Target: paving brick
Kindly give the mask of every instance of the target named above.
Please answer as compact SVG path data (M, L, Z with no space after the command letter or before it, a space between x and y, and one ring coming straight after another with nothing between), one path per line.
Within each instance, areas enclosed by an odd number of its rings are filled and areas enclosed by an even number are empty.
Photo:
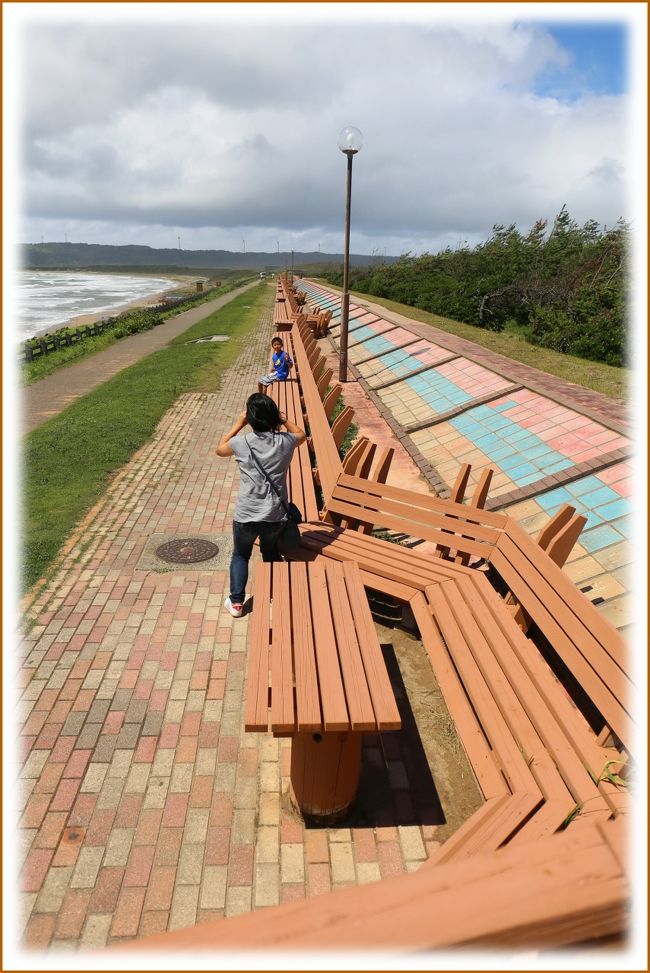
M199 901L201 909L225 909L227 880L227 870L226 866L207 865L204 869Z
M58 913L62 906L72 874L72 867L52 867L46 874L35 903L35 911L41 913Z
M75 866L86 836L86 828L64 828L60 843L55 853L52 863L53 867L71 866Z
M422 860L427 857L425 847L419 827L415 826L400 826L398 829L400 842L403 856L405 861Z
M364 862L357 862L356 869L357 882L361 885L381 880L381 870L378 862L374 861L366 861Z
M145 897L144 910L164 910L168 912L171 908L176 876L176 868L167 866L156 866L152 869L151 877Z
M139 937L144 938L161 933L166 932L168 928L169 914L168 910L155 911L147 912L145 904L145 911L142 912L139 930Z
M304 873L303 844L281 844L281 880L283 884L291 884L304 882Z
M26 926L23 940L24 944L27 948L43 950L49 946L53 935L56 921L54 915L32 915L28 921Z
M404 867L399 842L393 841L382 841L378 846L378 855L382 878L403 873Z
M234 811L232 826L232 840L234 844L251 844L255 841L256 819L255 811L251 809L240 809Z
M22 869L20 879L20 887L23 892L39 892L43 884L49 866L53 856L53 849L34 849L28 854Z
M253 903L255 908L266 906L271 906L279 904L280 898L280 885L279 864L264 863L255 865L254 898Z
M174 894L169 921L169 930L195 925L196 921L199 893L199 886L181 886L177 885Z
M123 888L146 886L148 885L154 858L155 850L154 845L138 846L133 845L131 850L127 867L125 873L123 883Z
M259 804L259 821L260 825L268 825L279 826L280 822L280 798L279 793L267 793L260 793Z
M63 902L54 933L54 940L77 940L81 934L86 916L87 908L91 893L85 890L69 890Z
M253 874L254 846L231 846L231 850L228 871L228 886L252 886Z
M183 833L182 827L161 827L159 834L154 861L156 865L165 866L176 866L179 859Z
M84 848L80 851L74 871L70 883L70 887L74 889L81 888L93 888L95 884L105 850L103 847Z
M354 882L355 876L354 858L351 843L330 843L330 848L332 881L335 883L341 883Z
M106 945L112 920L112 914L104 914L102 915L89 915L86 920L80 943L81 948L85 950L94 949L102 949Z
M204 849L202 845L198 844L187 844L183 843L181 847L177 872L177 883L183 885L196 885L200 884L203 865Z
M280 837L279 830L275 827L265 827L263 826L258 828L256 837L255 858L258 863L278 863L280 859Z
M331 888L330 869L328 864L324 863L309 863L307 866L307 879L306 883L307 887L307 895L311 897L329 892Z
M124 888L120 894L110 930L111 937L120 937L135 936L138 930L145 892L144 888Z
M34 838L34 848L55 848L58 844L66 822L67 816L66 812L51 812L44 815L40 828Z
M226 917L240 915L251 911L252 905L252 886L246 887L228 887L226 895L225 913Z

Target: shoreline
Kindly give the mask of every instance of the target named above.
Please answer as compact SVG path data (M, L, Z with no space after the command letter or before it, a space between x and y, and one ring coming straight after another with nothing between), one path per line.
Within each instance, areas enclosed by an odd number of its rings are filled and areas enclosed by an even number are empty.
M156 293L147 295L122 304L117 305L99 312L90 312L74 316L69 319L68 323L57 327L70 327L74 328L93 323L105 317L113 317L133 308L155 306L171 290L177 290L182 288L186 279L176 278L178 282L170 287Z
M169 274L171 275L156 274L155 277L166 278L170 281L169 286L154 293L141 296L97 311L87 312L72 316L65 321L41 327L32 334L30 338L41 338L67 327L75 328L94 323L105 317L113 317L133 308L153 306L159 303L163 297L171 291L187 287L198 280L207 280L207 278L191 275ZM84 271L84 273L94 273L101 274L101 271ZM26 338L20 341L30 340Z

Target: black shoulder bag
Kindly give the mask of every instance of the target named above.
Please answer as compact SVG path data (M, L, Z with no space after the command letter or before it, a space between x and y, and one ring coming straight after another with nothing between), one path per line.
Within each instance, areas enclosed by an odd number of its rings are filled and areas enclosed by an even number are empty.
M254 454L246 437L244 438L252 459L256 466L265 478L280 501L285 511L287 519L283 529L278 539L278 548L283 555L300 546L301 536L297 525L304 521L301 511L294 503L285 501L273 483L271 479Z

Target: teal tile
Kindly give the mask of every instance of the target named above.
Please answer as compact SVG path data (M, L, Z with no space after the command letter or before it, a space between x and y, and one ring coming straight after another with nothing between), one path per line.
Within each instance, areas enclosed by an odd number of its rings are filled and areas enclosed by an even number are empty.
M623 535L613 528L612 524L603 524L591 530L586 531L581 534L580 543L588 552L592 553L619 542L623 539Z
M573 498L566 488L560 487L543 494L536 498L537 502L549 513L551 508L558 507L565 503L572 503Z
M596 508L599 515L605 520L611 521L621 517L625 517L631 513L631 504L626 498L620 498L612 502L603 505Z

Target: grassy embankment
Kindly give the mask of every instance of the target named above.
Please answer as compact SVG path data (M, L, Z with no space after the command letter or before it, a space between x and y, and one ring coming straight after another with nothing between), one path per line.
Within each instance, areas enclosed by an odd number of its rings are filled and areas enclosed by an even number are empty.
M222 375L242 351L259 322L261 312L272 305L273 289L264 284L240 295L224 307L190 328L166 347L124 370L77 401L60 414L24 437L23 474L22 588L26 591L47 572L67 536L104 492L110 479L150 437L163 414L181 394L190 391L214 391L219 385ZM232 340L222 343L186 344L190 340L215 333L228 334Z
M156 312L145 307L135 307L113 316L117 319L116 326L100 335L89 337L68 347L62 347L45 355L40 355L32 362L22 362L20 373L22 385L29 385L62 368L87 358L110 346L122 338L138 332L148 330L183 312L224 295L249 280L250 276L224 282L222 286L206 293L203 300L192 300L161 312ZM195 292L188 288L180 288L173 292L175 297L193 297ZM68 330L63 328L56 330L63 331Z
M506 332L497 333L442 317L410 306L359 292L351 292L352 296L362 301L376 303L387 309L473 342L503 356L525 364L562 379L596 391L620 403L627 399L631 372L625 368L619 368L556 352L528 342L520 336ZM340 292L341 288L321 279L322 285Z

